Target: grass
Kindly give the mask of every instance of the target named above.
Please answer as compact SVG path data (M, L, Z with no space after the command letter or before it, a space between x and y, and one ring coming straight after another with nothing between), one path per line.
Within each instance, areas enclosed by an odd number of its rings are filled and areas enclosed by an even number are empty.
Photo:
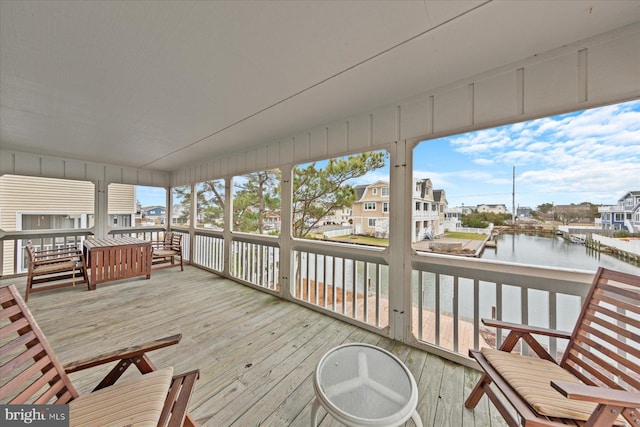
M348 235L346 236L340 236L331 238L327 241L355 244L374 246L378 246L387 247L389 244L389 240L387 239L378 238L360 235ZM324 240L322 233L313 233L309 235L311 239L318 240Z
M483 240L487 237L486 234L469 233L465 232L446 232L445 237L458 239L475 240Z

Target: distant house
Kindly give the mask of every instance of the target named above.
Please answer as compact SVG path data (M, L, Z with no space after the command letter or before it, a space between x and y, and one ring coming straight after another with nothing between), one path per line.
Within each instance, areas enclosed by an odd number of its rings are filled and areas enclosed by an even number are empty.
M429 178L424 179L413 179L413 195L412 199L413 203L412 224L412 242L414 242L443 234L445 231L445 214L448 205L444 190L434 190L432 182Z
M601 216L600 223L603 231L618 231L625 230L634 233L640 233L640 191L629 191L619 199L617 205L601 206L597 209Z
M566 224L573 222L593 222L592 205L587 203L583 204L555 205L552 212L556 218Z
M166 212L166 208L162 206L150 206L142 209L143 213L143 216L147 222L152 222L156 224L165 224Z
M477 212L480 213L506 214L508 213L508 210L505 204L482 204L477 206Z
M352 222L354 234L361 235L374 236L387 239L389 231L389 210L390 206L389 195L389 183L385 181L378 181L369 185L361 185L354 187L356 194L356 200L352 206Z
M351 207L344 207L344 208L336 210L328 214L325 218L324 224L329 224L346 226L350 225L349 222L352 216L353 212Z
M532 215L533 209L529 207L522 207L518 206L516 212L517 217L520 218L530 218Z
M444 214L445 218L444 219L444 226L445 230L453 231L461 226L461 220L463 213L463 207L447 207Z

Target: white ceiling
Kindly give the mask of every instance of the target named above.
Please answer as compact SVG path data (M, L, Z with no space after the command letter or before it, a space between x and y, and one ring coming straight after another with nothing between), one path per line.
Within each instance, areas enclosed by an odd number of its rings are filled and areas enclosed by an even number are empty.
M225 153L266 143L423 92L521 59L639 21L640 1L267 1L41 1L0 1L0 146L7 149L116 165L168 171Z

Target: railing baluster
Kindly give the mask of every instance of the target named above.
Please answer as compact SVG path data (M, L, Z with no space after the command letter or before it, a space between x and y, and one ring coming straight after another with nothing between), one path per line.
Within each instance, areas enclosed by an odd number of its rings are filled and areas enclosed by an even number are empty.
M477 350L479 348L480 326L480 317L479 298L480 294L479 287L479 280L474 278L473 285L474 286L473 293L473 299L474 297L473 306L473 337L474 341L473 348Z
M549 316L549 329L557 329L557 292L548 292ZM557 340L555 337L551 337L549 344L550 353L554 359L557 359Z
M353 261L352 282L352 318L356 319L357 317L357 277L357 261Z
M363 316L364 316L363 320L368 323L368 313L369 309L368 298L370 278L369 275L369 263L364 261L363 289Z
M377 327L380 327L381 307L381 272L382 266L378 262L376 265L376 323L375 323Z
M346 266L347 260L344 259L346 258L341 258L342 260L342 314L345 315L347 314L347 299L346 270Z
M455 275L453 283L454 288L453 291L453 350L458 353L459 343L459 276Z
M439 346L440 344L440 328L441 322L440 315L441 317L440 304L440 291L441 281L440 279L441 275L436 273L435 278L435 337L435 344Z
M503 287L502 283L496 283L496 320L503 320ZM496 348L499 348L502 344L502 329L497 329L495 333L496 333Z
M423 307L424 301L423 303L424 297L424 273L421 269L418 272L418 340L424 340L423 321Z

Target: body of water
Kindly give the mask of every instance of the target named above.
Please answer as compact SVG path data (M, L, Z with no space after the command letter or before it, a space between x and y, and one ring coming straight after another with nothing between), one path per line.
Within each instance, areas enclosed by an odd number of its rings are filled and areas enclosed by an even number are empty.
M630 273L640 275L640 267L636 266L612 256L592 250L581 244L571 243L559 236L542 236L519 234L500 234L498 238L497 248L485 248L481 256L482 259L502 261L537 265L549 267L558 267L591 271L596 271L599 266Z

